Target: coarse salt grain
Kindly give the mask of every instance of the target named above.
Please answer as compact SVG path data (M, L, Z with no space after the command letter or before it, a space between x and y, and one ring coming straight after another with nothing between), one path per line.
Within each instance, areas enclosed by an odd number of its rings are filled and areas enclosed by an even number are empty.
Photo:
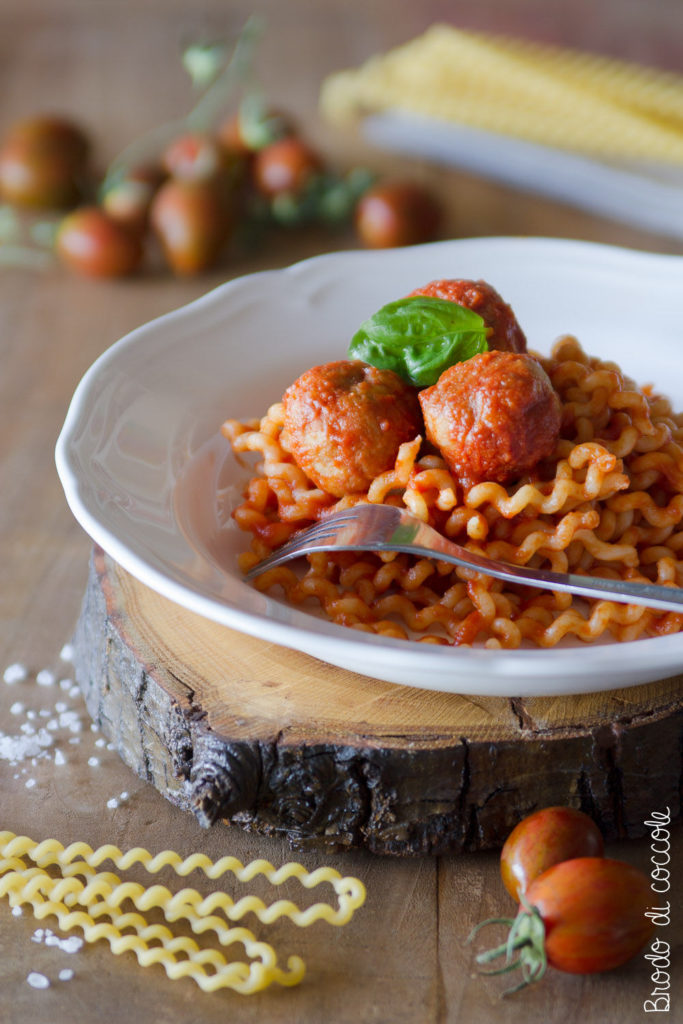
M73 711L65 711L60 714L59 721L60 727L67 728L72 732L81 732L83 727L81 719L77 712Z
M54 933L50 928L37 928L32 935L32 941L38 943L44 943L49 946L55 946L64 952L69 953L77 953L82 947L85 941L77 936L71 936L67 938L62 938Z
M60 713L64 712L68 709L68 705L62 701L60 701L55 704L55 712Z
M46 976L38 972L32 971L27 975L27 983L32 987L36 989L47 989L50 985L50 981Z
M10 713L14 715L20 714L25 710L25 706L20 702L16 702L11 705L10 709Z
M12 685L18 682L24 681L28 675L28 670L22 663L13 663L6 668L3 675L4 682L9 685Z
M129 795L128 791L124 791L117 797L110 798L107 802L106 806L110 809L114 809L118 808L120 804L128 800L129 799Z
M61 766L67 763L67 760L62 751L56 748L54 756L54 765Z
M106 741L104 738L100 737L95 742L95 746L99 748L102 748L106 746Z
M26 788L34 788L36 785L36 780L32 778L29 778L26 782L25 784Z
M58 977L60 981L69 981L73 979L74 975L74 970L67 968L60 970Z
M52 744L52 738L46 730L42 729L37 732L31 728L31 733L18 736L6 735L0 731L0 760L7 760L13 766L24 760L34 757L46 756L45 748Z
M100 759L94 756L93 756L88 759L88 765L92 767L96 767L100 765Z
M36 676L36 682L42 686L51 686L55 684L56 680L55 674L50 669L41 669Z
M62 648L60 655L61 660L68 662L73 662L74 652L74 646L70 643L66 643Z
M71 936L67 938L63 939L51 933L45 940L46 945L58 947L62 951L71 954L78 952L84 944L84 940L76 936Z
M18 917L23 915L23 911L22 906L18 905L13 907L11 912L13 916Z

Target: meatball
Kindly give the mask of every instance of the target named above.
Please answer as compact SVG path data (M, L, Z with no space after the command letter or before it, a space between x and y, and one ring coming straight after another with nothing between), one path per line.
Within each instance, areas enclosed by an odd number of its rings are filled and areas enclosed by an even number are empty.
M501 351L525 352L527 348L526 338L511 308L491 285L481 280L476 281L455 279L451 280L435 280L427 285L410 293L411 296L423 295L454 302L470 309L482 317L486 325L492 332L487 339L489 348Z
M282 438L299 466L317 486L337 497L366 490L377 475L392 468L400 445L423 432L421 412L415 390L391 370L378 369L359 360L340 360L310 369L289 387L284 396L284 426Z
M452 366L442 374L436 384L419 393L428 439L439 448L453 474L466 488L483 480L507 483L529 472L539 461L552 453L559 433L561 415L560 400L539 361L528 355L490 350Z

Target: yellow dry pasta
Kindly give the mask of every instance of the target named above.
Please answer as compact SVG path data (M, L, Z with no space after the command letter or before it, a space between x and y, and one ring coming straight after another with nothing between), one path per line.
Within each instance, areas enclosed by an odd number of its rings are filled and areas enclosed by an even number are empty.
M484 33L462 31L448 25L435 25L421 36L384 55L373 57L359 68L338 72L324 81L320 99L322 113L335 122L377 111L393 109L455 122L548 145L616 158L679 163L683 160L683 76L593 54Z
M169 849L155 855L140 846L125 852L110 844L94 849L82 841L65 847L54 838L40 842L6 831L0 833L0 896L8 896L11 907L29 904L38 920L53 915L64 932L79 928L87 942L106 940L114 954L133 952L141 966L161 965L170 979L189 977L205 992L227 987L245 995L259 991L274 983L289 987L301 982L306 968L300 956L289 956L286 970L279 966L273 946L257 939L248 929L227 924L251 912L265 925L285 916L301 928L320 920L336 926L345 925L365 900L365 888L359 879L341 876L336 870L325 866L310 872L297 862L288 862L278 869L262 858L246 865L229 855L215 862L199 852L186 858ZM337 908L321 901L303 910L290 900L279 900L268 906L258 897L249 894L235 902L227 893L217 890L206 895L187 887L174 894L164 885L145 886L96 869L107 859L122 871L139 864L151 875L170 867L180 878L200 869L212 881L230 872L243 885L261 875L274 887L294 878L307 890L329 882L337 897ZM184 919L196 935L212 930L223 948L239 942L251 962L229 961L220 949L200 947L192 937L176 934L164 925L149 923L142 914L121 909L127 900L139 911L160 910L168 924ZM58 868L59 876L50 873L48 868Z

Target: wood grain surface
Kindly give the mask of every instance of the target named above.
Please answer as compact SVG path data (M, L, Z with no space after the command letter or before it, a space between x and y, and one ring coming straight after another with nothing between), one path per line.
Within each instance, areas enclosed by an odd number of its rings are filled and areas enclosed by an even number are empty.
M230 851L244 861L263 856L277 865L293 856L282 837L262 837L222 825L207 831L132 773L91 724L84 703L72 690L73 667L59 657L74 628L87 579L90 542L69 513L53 464L54 444L76 383L92 361L123 333L240 273L279 266L321 251L354 246L352 237L309 232L280 238L263 250L200 278L180 281L156 270L116 283L86 281L59 271L0 270L0 670L19 662L29 669L25 681L0 686L0 734L17 739L21 725L65 714L45 755L17 762L0 756L0 828L33 836L162 849L172 844L182 854L201 849L214 858ZM338 854L304 851L296 857L310 869L326 862L367 885L368 902L349 925L336 931L319 924L302 932L287 923L259 931L283 952L303 955L309 969L302 987L243 997L227 992L203 996L190 981L170 982L159 968L142 969L132 956L114 957L104 942L71 954L35 940L38 923L27 914L14 918L5 900L0 903L0 1021L4 1024L163 1022L209 1024L225 1020L349 1024L508 1024L639 1022L652 986L650 965L642 958L605 976L580 978L550 972L542 984L510 1000L500 1001L501 983L475 976L473 953L463 940L477 920L511 911L499 879L496 853L387 860L363 851ZM679 71L683 32L681 0L603 0L601 4L558 0L485 0L469 5L349 0L265 0L258 8L268 16L268 31L258 64L267 91L295 113L331 158L413 176L433 184L447 205L446 236L536 234L596 240L660 252L681 252L676 243L461 174L371 152L316 121L316 102L321 77L407 40L436 20L582 47ZM86 124L103 164L143 131L188 109L188 88L177 54L187 38L219 36L242 25L253 8L245 1L113 0L0 0L0 133L16 118L38 111L66 111ZM683 1014L681 916L659 933L671 944L673 978L671 1022ZM650 845L645 839L609 843L609 852L649 870ZM672 903L681 905L683 835L673 831ZM36 991L25 980L32 969L51 978L50 988ZM56 674L53 686L40 685L36 675L46 668ZM647 795L650 764L643 763L640 784ZM63 968L75 970L71 982L57 980Z
M189 612L139 583L96 547L74 641L75 674L92 718L127 763L174 804L192 812L204 828L223 820L264 835L281 834L296 849L317 849L321 854L359 847L391 856L454 854L501 847L510 831L532 808L571 805L591 814L606 840L646 835L650 807L670 806L672 820L680 822L681 738L683 734L683 701L680 676L638 687L568 696L509 699L424 691L368 678L236 632ZM648 789L640 784L643 763L648 765Z

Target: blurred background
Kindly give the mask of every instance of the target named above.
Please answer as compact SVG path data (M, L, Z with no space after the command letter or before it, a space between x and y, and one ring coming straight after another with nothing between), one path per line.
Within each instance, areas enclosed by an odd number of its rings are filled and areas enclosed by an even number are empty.
M197 99L181 57L190 44L223 42L230 46L254 14L261 22L250 65L252 78L265 102L294 120L296 130L336 175L360 166L379 179L411 179L437 196L441 209L438 237L513 234L549 234L676 252L683 246L682 234L606 212L546 192L555 171L538 167L527 189L480 172L475 151L475 163L432 161L419 143L405 147L413 152L395 153L367 139L360 118L339 125L322 114L319 101L322 84L337 71L359 68L376 54L384 54L423 34L432 24L445 23L463 30L589 52L674 73L682 71L683 9L677 0L609 0L600 4L559 0L481 0L477 4L426 2L416 3L292 0L281 3L202 2L190 5L164 0L149 3L30 0L25 3L0 2L0 137L6 137L17 121L47 112L69 117L84 130L91 147L91 172L99 183L111 162L134 141L189 113ZM364 244L344 217L333 232L309 220L295 231L270 232L260 246L242 247L237 257L222 260L218 278L244 272L265 260L275 265L318 251ZM677 186L683 181L681 161L664 168ZM240 89L226 97L225 116L237 106ZM609 179L599 187L609 192Z

